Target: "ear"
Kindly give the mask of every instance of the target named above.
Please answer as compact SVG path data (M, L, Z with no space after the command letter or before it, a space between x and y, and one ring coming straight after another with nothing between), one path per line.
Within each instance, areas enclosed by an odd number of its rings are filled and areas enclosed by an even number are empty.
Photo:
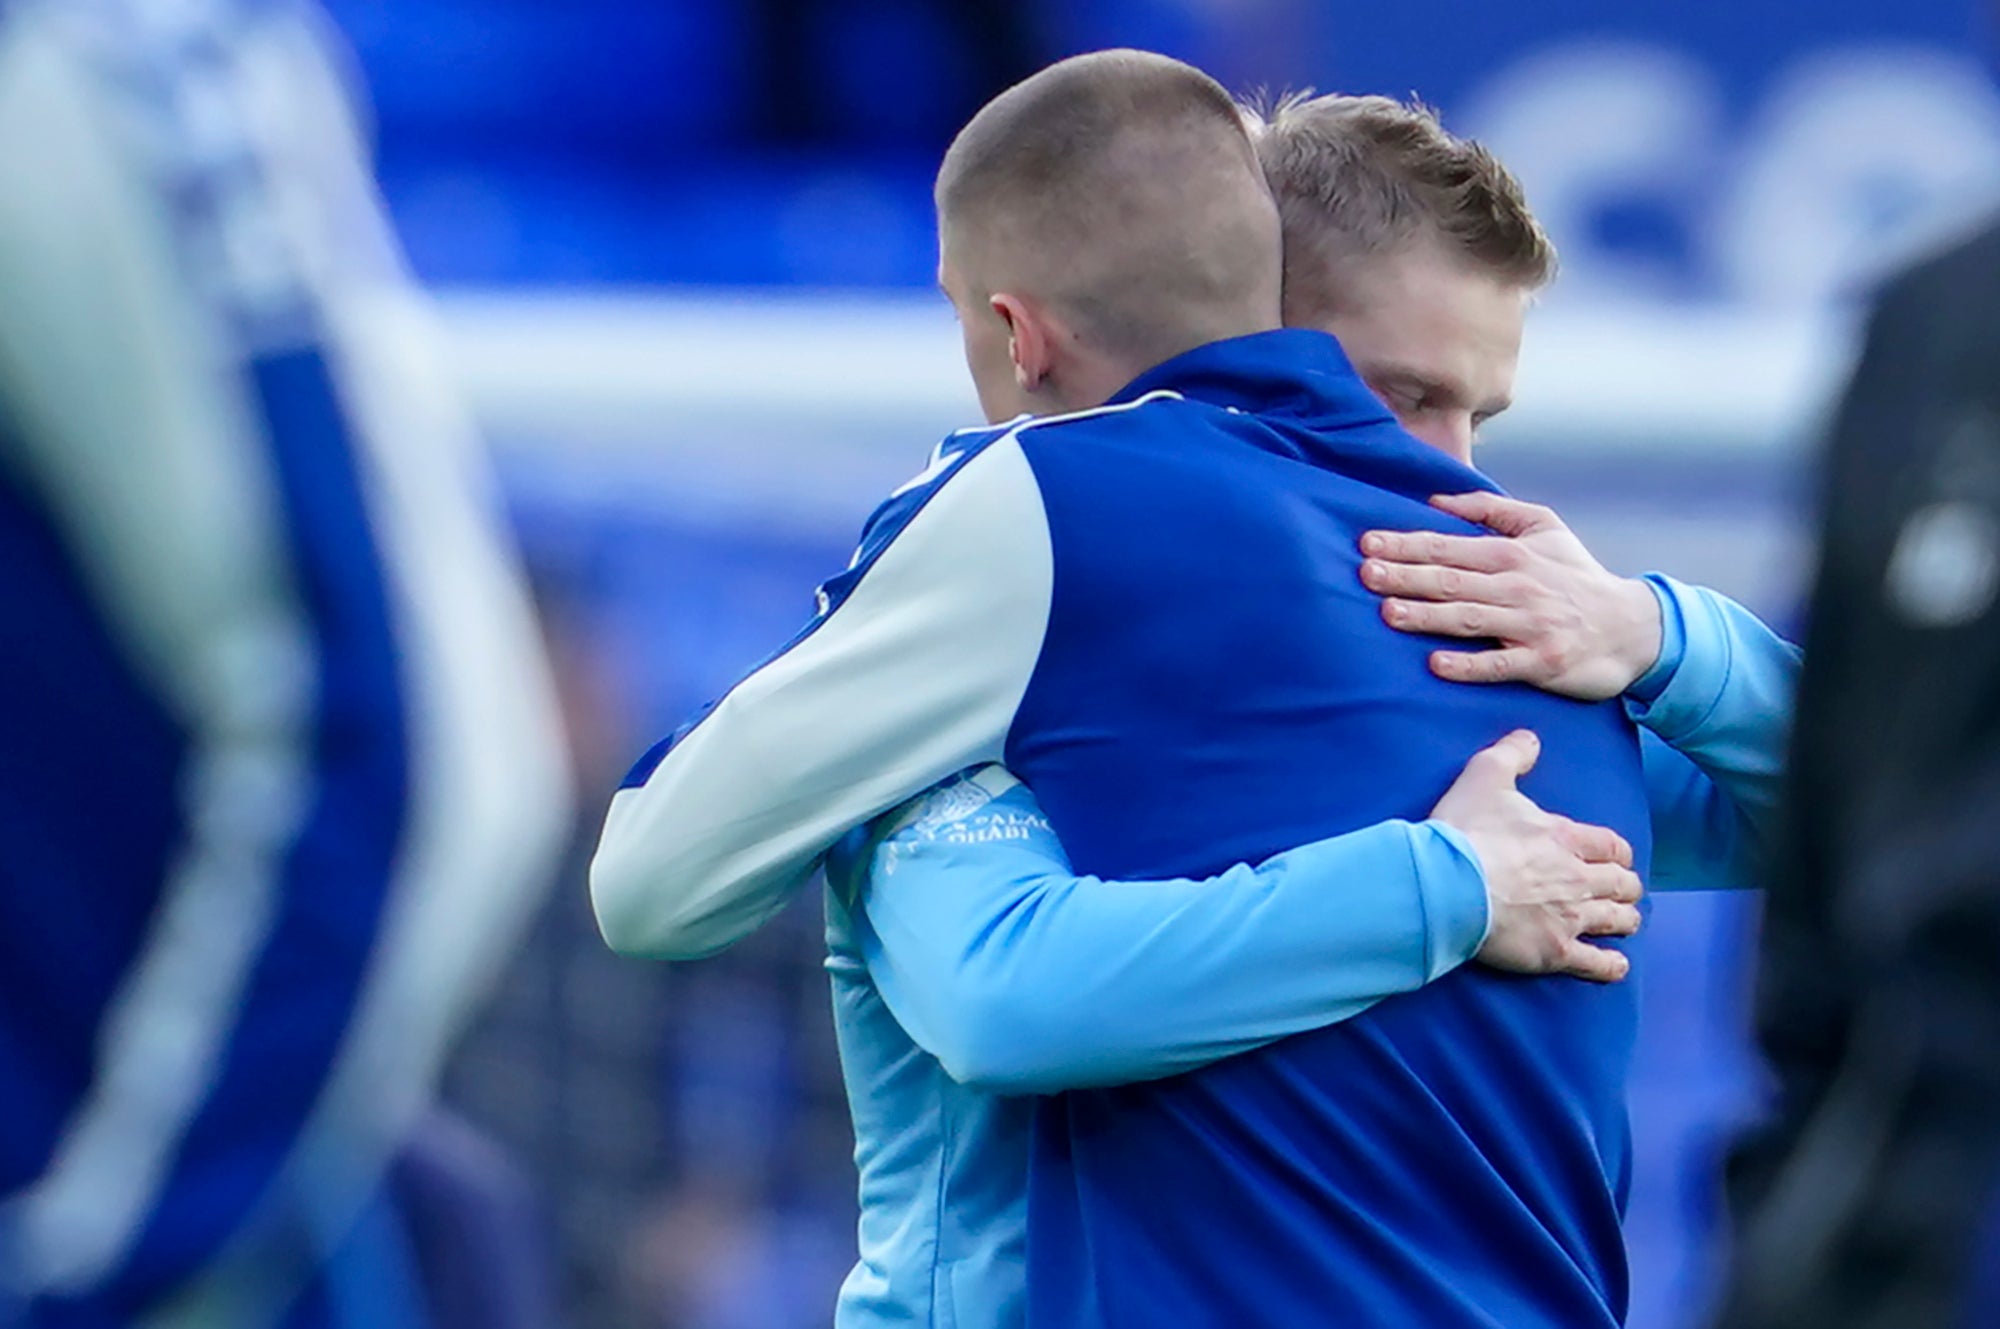
M1008 329L1010 354L1017 384L1024 393L1035 394L1041 389L1053 369L1054 331L1040 311L1019 297L1004 293L991 296L991 307Z

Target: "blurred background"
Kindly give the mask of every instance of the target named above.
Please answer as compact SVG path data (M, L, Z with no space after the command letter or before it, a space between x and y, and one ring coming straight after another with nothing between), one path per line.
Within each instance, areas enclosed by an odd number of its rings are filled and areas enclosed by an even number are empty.
M562 0L327 0L366 93L382 190L418 275L441 296L453 364L491 444L552 644L578 763L585 827L562 883L448 1071L446 1100L519 1156L556 1252L557 1301L574 1329L785 1329L824 1322L853 1249L850 1144L831 1046L815 900L727 956L677 969L616 961L597 942L580 879L590 825L629 762L798 627L817 581L843 565L862 518L944 432L976 416L934 273L929 177L949 136L990 93L1055 57L1107 45L1149 46L1198 62L1234 88L1418 94L1513 165L1563 253L1563 276L1531 319L1516 411L1491 428L1483 463L1518 493L1556 505L1614 568L1663 570L1719 587L1784 623L1796 612L1811 439L1842 373L1870 275L1990 207L2000 182L2000 107L1984 11L1971 0L1518 0ZM1741 1032L1751 901L1663 899L1655 914L1635 1099L1634 1329L1693 1325L1714 1271L1717 1150L1756 1099L1757 1076Z

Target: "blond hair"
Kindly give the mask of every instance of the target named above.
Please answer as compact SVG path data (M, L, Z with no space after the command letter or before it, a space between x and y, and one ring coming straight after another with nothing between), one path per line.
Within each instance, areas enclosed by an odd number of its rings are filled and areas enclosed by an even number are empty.
M1432 107L1379 96L1314 95L1309 92L1290 95L1268 108L1243 108L1284 226L1284 304L1289 323L1296 312L1308 319L1342 305L1345 267L1358 258L1397 251L1426 239L1502 280L1533 291L1550 283L1557 269L1556 249L1532 213L1516 177L1482 144L1447 132Z

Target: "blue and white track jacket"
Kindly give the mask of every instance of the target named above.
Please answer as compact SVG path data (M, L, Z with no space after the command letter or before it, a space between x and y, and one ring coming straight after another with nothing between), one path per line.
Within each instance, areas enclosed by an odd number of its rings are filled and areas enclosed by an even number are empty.
M1424 500L1489 483L1401 432L1327 337L1289 330L1217 344L1169 361L1101 410L957 437L873 521L853 566L823 589L822 613L798 640L640 765L612 806L592 878L601 924L614 946L658 954L698 954L725 944L775 911L837 837L958 770L999 760L1032 785L1079 871L1102 878L1200 878L1348 830L1421 818L1476 748L1521 724L1543 734L1544 759L1523 787L1547 807L1618 829L1648 856L1648 793L1635 732L1617 706L1579 704L1517 688L1455 688L1428 673L1428 643L1390 632L1356 575L1359 532L1380 525L1468 530ZM1622 1303L1623 1078L1634 1016L1630 990L1457 971L1354 1018L1170 1080L1041 1100L1030 1180L1030 1290L1037 1324L1294 1323L1297 1307L1344 1300L1354 1324L1421 1322L1476 1298L1520 1326L1612 1323Z
M1127 882L1077 876L1033 794L997 766L952 779L839 845L828 864L828 962L861 1176L860 1260L843 1289L837 1321L843 1329L916 1324L1003 1329L1023 1323L1030 1094L1169 1076L1302 1030L1339 1022L1468 961L1485 936L1484 879L1449 827L1391 823L1336 837L1201 881ZM1653 889L1742 887L1760 872L1798 652L1725 597L1652 576L1667 630L1660 661L1636 686L1628 708L1644 719L1646 770L1654 808ZM1663 731L1685 744L1685 756L1657 739Z
M341 1241L413 1117L429 1103L437 1060L548 886L571 795L550 677L471 425L449 388L437 337L391 243L317 13L291 0L11 0L0 7L0 412L0 876L0 1325L261 1325Z

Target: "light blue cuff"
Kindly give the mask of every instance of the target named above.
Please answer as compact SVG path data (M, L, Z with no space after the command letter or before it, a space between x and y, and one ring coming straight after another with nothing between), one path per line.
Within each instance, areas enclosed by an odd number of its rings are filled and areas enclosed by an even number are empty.
M1655 702L1668 686L1683 663L1687 644L1685 617L1670 582L1658 574L1646 574L1641 579L1656 598L1661 616L1662 640L1658 657L1645 673L1627 688L1625 695L1631 702L1647 705Z
M1471 844L1457 829L1432 820L1411 826L1410 847L1426 924L1426 981L1432 981L1472 958L1484 943L1491 922L1485 873Z
M1709 719L1721 699L1734 665L1734 650L1724 606L1734 607L1715 593L1691 587L1660 574L1647 574L1644 579L1662 599L1663 629L1669 622L1679 629L1678 659L1664 672L1665 682L1649 700L1638 695L1637 685L1626 694L1625 704L1629 717L1671 744L1690 736ZM1662 637L1673 635L1673 629L1666 629ZM1663 662L1668 654L1663 641Z

